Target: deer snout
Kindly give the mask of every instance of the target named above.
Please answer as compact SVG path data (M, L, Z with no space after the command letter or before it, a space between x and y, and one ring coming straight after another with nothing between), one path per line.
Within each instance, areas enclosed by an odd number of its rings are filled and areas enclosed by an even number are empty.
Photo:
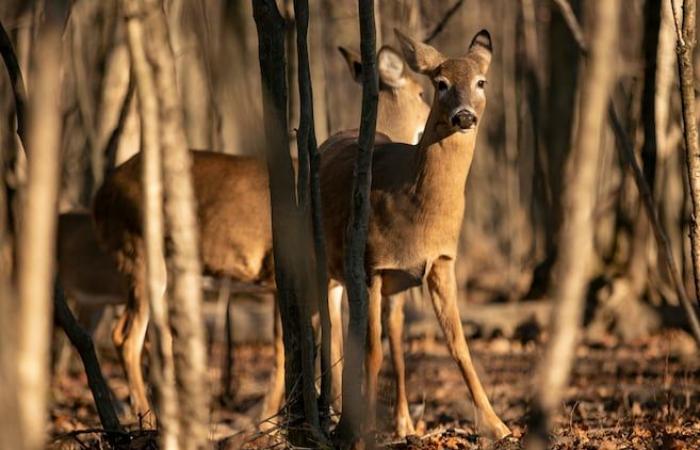
M451 124L456 127L458 127L462 130L468 130L473 128L476 126L478 119L475 113L468 109L464 108L458 110L452 115L451 120Z

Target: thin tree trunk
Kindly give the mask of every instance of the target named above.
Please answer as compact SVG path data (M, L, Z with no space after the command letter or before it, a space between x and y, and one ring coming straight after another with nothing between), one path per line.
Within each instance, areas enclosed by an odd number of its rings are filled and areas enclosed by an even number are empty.
M319 420L313 378L313 340L310 340L310 325L306 301L311 298L314 285L312 281L313 271L310 258L311 232L308 209L298 208L292 161L289 150L289 136L287 132L287 93L285 63L285 22L273 0L253 0L253 9L258 35L261 76L263 91L263 105L271 202L273 246L277 299L282 323L285 352L285 379L287 404L290 417L287 426L287 434L292 445L323 446L325 439L319 429ZM308 151L303 153L300 163L299 203L308 205ZM310 121L300 124L300 130L307 134L301 138L309 141L312 128L311 92L309 84L304 100L306 107L302 113ZM308 60L305 24L309 21L307 16L300 30L300 53ZM305 72L299 76L308 82L308 65L300 61L300 68Z
M696 300L700 300L700 223L699 219L700 215L700 149L698 145L698 131L695 107L694 51L696 43L696 0L683 0L683 7L682 28L676 17L678 63L680 82L682 114L686 152L686 160L693 211L690 224L691 251L695 284Z
M172 349L172 338L169 327L167 303L161 288L165 283L163 236L164 232L163 217L163 193L160 161L161 155L161 146L159 132L158 104L154 78L144 50L144 5L137 0L124 0L123 9L126 19L127 38L136 85L141 123L143 161L142 170L142 183L144 195L144 227L146 279L141 281L146 283L145 294L149 303L152 325L151 334L155 349L153 353L154 367L153 376L158 394L158 415L161 446L167 450L177 449L180 432L177 416L177 394L175 388L175 373Z
M58 2L47 7L45 22L40 30L33 54L33 69L30 74L33 94L29 103L29 145L32 149L28 162L28 179L21 217L23 226L18 230L18 283L19 305L17 352L18 383L17 388L20 428L24 449L39 449L44 447L49 377L49 352L52 310L54 255L59 180L60 173L61 109L60 105L61 79L60 72L62 3Z
M313 341L311 341L311 355L304 356L304 360L311 367L305 367L304 380L308 379L305 390L307 414L318 414L323 433L327 433L330 420L331 358L330 349L331 325L327 294L328 284L324 233L322 219L320 188L320 155L317 148L313 96L308 46L307 42L309 15L309 7L308 0L294 0L294 13L296 25L300 111L300 118L297 139L299 174L297 188L300 211L306 224L305 229L311 229L313 233L313 242L315 261L314 283L310 284L308 292L314 294L304 300L302 330L310 330L312 307L311 299L315 298L320 316L321 328L321 394L318 400L318 411L316 405L314 380ZM313 408L309 408L308 402L313 402Z
M149 60L152 64L159 107L161 155L165 200L165 215L167 234L171 240L167 261L171 280L170 323L173 334L172 346L175 365L175 377L178 395L179 422L181 431L180 444L183 449L203 449L208 443L208 423L207 360L202 312L201 269L195 199L191 173L191 160L183 125L183 114L177 88L174 59L169 39L166 20L158 0L144 0L144 29L148 44L145 48Z
M111 395L107 384L102 374L91 336L78 323L66 302L64 292L57 281L54 287L54 320L65 332L71 343L77 350L83 363L100 421L108 435L108 439L116 446L118 441L118 435L124 431L118 419L115 409L111 402Z
M377 114L378 86L376 63L374 6L373 0L359 0L359 13L363 85L362 110L357 157L354 169L351 212L345 238L344 268L348 299L350 307L348 334L348 342L345 348L343 378L343 410L338 429L339 438L346 442L353 442L359 435L363 415L363 397L361 393L361 384L367 332L367 314L368 298L367 275L365 269L365 251L367 241L373 152Z
M551 416L559 406L566 386L574 359L574 352L581 322L588 267L593 257L593 215L597 178L597 165L601 135L613 72L613 59L618 23L619 0L605 0L590 5L589 23L592 27L590 53L580 86L579 123L574 147L567 165L569 185L565 186L563 201L564 211L561 233L559 237L559 254L554 270L556 281L551 291L555 306L552 314L550 339L539 369L540 377L528 446L533 449L546 448Z

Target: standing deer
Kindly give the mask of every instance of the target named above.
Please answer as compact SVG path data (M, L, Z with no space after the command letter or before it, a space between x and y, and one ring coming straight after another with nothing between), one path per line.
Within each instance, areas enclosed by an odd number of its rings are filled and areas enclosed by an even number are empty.
M264 162L254 158L202 151L192 151L192 172L200 231L202 264L207 274L232 278L240 289L256 288L266 292L273 288L272 245L270 207L267 173ZM114 329L113 338L121 357L127 377L132 407L137 414L144 414L150 409L141 369L141 355L149 318L148 304L145 300L145 275L142 227L141 156L137 154L115 170L98 191L94 201L93 212L98 237L108 251L115 256L119 270L128 280L130 294L125 311ZM382 82L379 101L383 112L378 118L378 130L387 133L380 139L404 139L412 142L423 128L430 108L421 100L422 87L406 73L402 59L396 51L385 46L378 54L378 68ZM262 413L263 419L277 412L284 390L284 357L279 322L275 322L275 369L272 386L268 391ZM338 342L342 342L339 323L339 301L342 291L336 287L331 294L333 333L333 358L336 362L340 357ZM362 68L352 62L353 53L341 50L354 74ZM339 398L339 365L334 366L334 397ZM357 133L351 131L340 134L351 137Z
M491 60L492 46L489 33L483 30L474 37L465 56L460 58L447 58L433 47L413 40L396 31L405 58L412 70L430 77L435 89L435 95L424 132L418 144L377 143L373 153L370 218L365 260L369 296L367 350L365 364L365 390L368 402L368 427L373 428L376 414L377 379L382 361L381 332L381 296L390 296L427 281L435 313L444 333L449 351L458 366L489 431L499 439L511 433L493 410L472 362L458 311L455 263L465 204L464 191L473 155L479 123L486 105L486 75ZM335 282L343 283L343 252L344 234L350 214L353 171L357 148L356 136L331 140L321 148L321 184L324 224L327 240L329 275ZM399 383L395 413L397 431L400 435L412 431L405 388ZM402 360L399 370L403 372Z

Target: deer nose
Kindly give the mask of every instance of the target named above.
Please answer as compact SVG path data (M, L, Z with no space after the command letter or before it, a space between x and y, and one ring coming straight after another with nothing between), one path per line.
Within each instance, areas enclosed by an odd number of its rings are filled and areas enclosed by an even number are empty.
M461 109L454 114L451 119L452 125L460 128L463 130L467 130L473 128L476 124L478 119L475 114L467 109Z

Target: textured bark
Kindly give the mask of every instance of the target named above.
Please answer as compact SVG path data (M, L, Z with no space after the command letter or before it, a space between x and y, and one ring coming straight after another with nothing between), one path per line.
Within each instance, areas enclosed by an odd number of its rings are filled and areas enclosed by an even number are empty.
M619 0L607 0L592 3L587 22L591 27L590 55L580 84L579 123L572 153L567 165L568 184L565 188L563 201L564 211L561 233L559 237L559 255L554 269L555 279L551 292L555 302L550 339L539 369L540 377L535 408L531 421L531 432L528 444L530 448L543 448L547 447L548 416L558 408L571 371L583 312L583 303L589 266L593 256L593 215L597 178L597 164L600 148L600 139L613 73L613 60L618 24Z
M307 223L305 229L313 230L313 241L315 270L313 283L308 285L308 292L313 295L305 297L301 327L305 333L309 333L311 317L314 307L311 300L316 299L316 306L320 314L321 330L321 392L318 401L318 411L309 407L309 401L316 405L314 379L313 336L305 336L305 343L309 343L311 337L310 355L304 355L304 362L311 365L304 368L306 414L318 414L323 424L323 431L327 433L330 420L331 358L330 350L331 334L331 327L327 293L328 286L324 231L322 221L319 166L320 162L315 133L315 118L308 46L307 42L309 15L309 7L308 0L295 0L294 5L296 26L300 112L300 118L297 139L299 174L297 185L298 200L303 218Z
M310 259L311 231L307 208L297 207L297 199L292 161L289 150L289 137L287 131L287 93L285 63L285 22L273 0L253 0L253 9L259 40L259 55L263 93L263 105L271 202L273 246L278 305L280 310L285 351L285 378L288 419L286 426L288 438L293 445L323 446L324 437L319 429L319 420L313 378L313 342L310 338L310 324L307 310L314 286L312 282L313 273ZM305 134L304 140L310 140L312 123L306 122L299 125ZM306 107L302 114L309 114L306 119L311 119L310 99L310 84L305 100ZM299 47L306 54L306 33L304 29L300 36L304 44ZM300 68L305 71L300 77L308 81L308 63L304 69L300 63ZM308 186L302 196L308 204ZM300 396L299 385L303 391Z
M183 449L205 448L207 444L209 416L207 384L207 360L202 313L201 266L193 184L191 176L191 159L184 130L183 115L177 88L174 59L169 39L166 20L158 0L144 0L144 32L146 54L152 65L159 109L161 154L165 205L165 224L170 240L167 253L170 293L170 321L173 337L172 345L175 367L175 378L178 395L179 423L181 431L180 444Z
M18 229L18 273L17 280L19 303L19 314L17 320L17 379L18 411L23 448L30 449L39 449L44 447L46 413L49 376L49 351L52 309L54 250L60 170L61 111L59 94L61 90L60 66L61 52L61 16L63 4L58 2L47 9L47 19L40 29L32 56L33 69L31 73L32 96L29 101L28 145L32 150L28 159L28 178L21 216L23 225Z
M343 378L343 410L338 429L338 436L347 443L358 438L364 414L361 390L362 370L365 351L364 347L367 336L368 278L365 269L365 251L367 240L373 151L377 116L378 82L376 64L374 6L373 0L359 0L359 17L360 27L363 86L362 109L357 157L354 169L350 219L345 234L344 275L350 309L347 342L345 348Z
M695 284L696 300L700 299L700 222L698 218L700 214L700 149L698 143L698 128L695 107L694 50L696 43L696 0L684 0L683 7L682 28L677 23L678 41L677 46L681 96L683 126L686 152L686 160L692 205L692 214L690 225L691 251Z
M126 26L128 43L138 96L139 112L141 121L143 162L142 169L142 183L144 195L144 210L143 223L145 246L145 294L148 300L152 319L151 336L155 347L153 376L158 394L158 416L160 431L160 441L163 448L169 450L178 448L180 429L178 421L172 341L168 318L168 308L161 288L165 284L163 236L164 232L163 217L163 187L162 189L160 126L154 77L144 49L144 22L145 14L144 5L136 0L123 0L123 10L127 17Z

